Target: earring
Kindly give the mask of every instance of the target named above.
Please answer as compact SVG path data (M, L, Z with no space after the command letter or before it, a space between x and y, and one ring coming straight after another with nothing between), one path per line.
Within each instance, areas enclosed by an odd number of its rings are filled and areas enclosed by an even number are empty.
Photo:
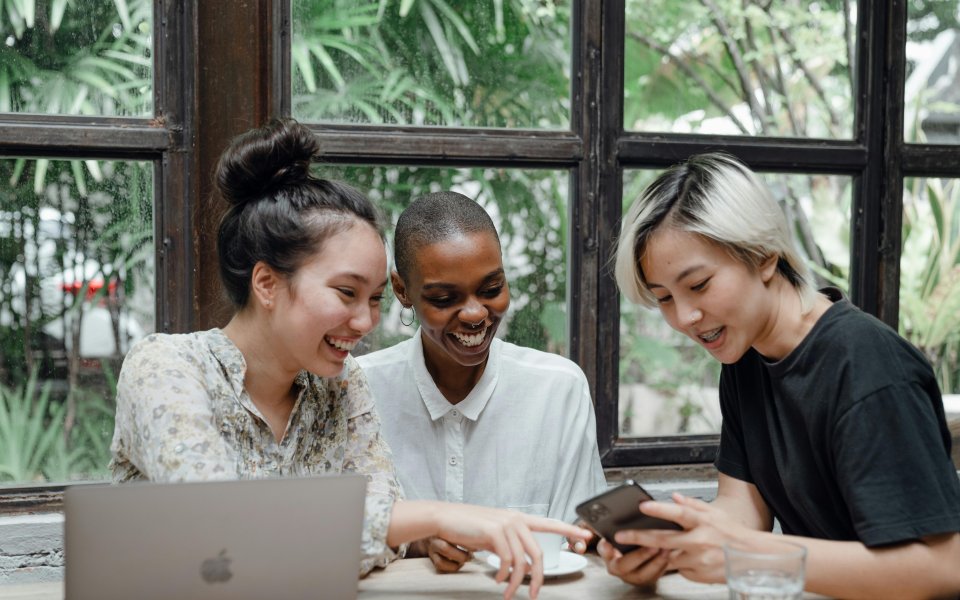
M415 310L412 306L410 307L402 306L400 313L400 321L403 325L408 326L412 326L415 320L416 316ZM409 309L410 315L409 322L404 320L404 311Z

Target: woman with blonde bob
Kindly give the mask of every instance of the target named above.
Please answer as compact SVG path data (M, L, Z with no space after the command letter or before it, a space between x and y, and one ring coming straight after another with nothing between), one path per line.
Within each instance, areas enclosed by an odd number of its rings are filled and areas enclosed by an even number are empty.
M723 154L704 154L667 170L643 192L624 217L616 258L616 278L623 293L634 302L658 308L670 326L691 338L721 362L720 397L723 420L716 466L719 471L718 497L710 504L674 493L674 503L646 502L640 511L681 524L683 531L625 531L616 536L618 542L641 546L624 556L604 540L597 546L611 573L634 585L652 584L669 568L697 581L723 582L725 542L759 547L771 538L775 518L787 539L808 548L806 590L837 598L920 598L954 596L960 590L960 485L950 457L951 442L934 373L923 355L883 323L857 309L835 289L814 290L809 271L792 246L785 217L758 178L736 160Z

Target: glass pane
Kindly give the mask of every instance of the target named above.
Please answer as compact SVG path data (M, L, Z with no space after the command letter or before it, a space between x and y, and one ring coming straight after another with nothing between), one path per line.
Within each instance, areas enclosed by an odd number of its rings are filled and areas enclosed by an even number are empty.
M393 228L401 212L416 197L432 192L452 190L477 200L489 213L500 235L505 269L512 299L508 313L496 335L516 344L565 355L567 351L566 277L568 212L568 173L564 171L485 169L451 169L408 167L358 167L327 167L322 175L349 182L368 194L379 205L385 216L391 263ZM400 321L400 306L387 288L380 325L354 350L357 355L390 346L412 335L417 325L406 327Z
M57 482L107 478L113 427L115 381L124 353L134 341L154 330L154 270L152 164L139 162L45 160L0 158L0 180L11 184L0 189L0 409L10 419L0 419L0 483Z
M565 129L569 127L571 62L570 3L553 0L527 1L480 0L452 3L447 0L293 0L292 75L292 115L303 121L416 125Z
M904 137L907 142L942 144L960 144L960 0L915 0L907 3L908 17L907 26Z
M149 116L153 113L152 50L152 3L148 0L85 0L81 2L50 0L31 0L26 2L0 2L0 31L3 43L0 47L0 112L110 116Z
M852 139L854 46L857 15L855 2L771 2L767 0L701 0L689 3L671 0L627 0L625 25L624 98L624 129L636 131Z
M934 367L943 394L960 394L960 179L911 178L904 181L903 244L901 258L899 330L901 334L923 351ZM954 409L960 413L960 405Z
M720 425L718 388L720 364L696 343L668 326L657 311L638 306L621 297L619 385L619 419L621 435L631 437L680 435L718 433ZM814 271L818 287L833 285L847 293L849 288L851 179L837 176L795 174L761 174L762 178L785 210L802 254ZM624 211L660 172L647 170L626 170L624 174Z

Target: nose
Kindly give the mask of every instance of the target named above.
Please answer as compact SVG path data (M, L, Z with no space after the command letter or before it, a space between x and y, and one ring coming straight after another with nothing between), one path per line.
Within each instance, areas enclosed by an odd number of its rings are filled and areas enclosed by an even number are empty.
M691 304L684 303L677 301L677 316L680 326L685 327L689 327L698 323L703 317L702 311L697 307Z
M472 298L465 303L458 314L458 318L464 323L475 326L486 319L489 314L489 310L480 302L476 298Z
M358 307L351 316L349 323L350 328L362 335L366 335L375 327L379 320L380 316L380 312L378 307L372 307L358 303Z

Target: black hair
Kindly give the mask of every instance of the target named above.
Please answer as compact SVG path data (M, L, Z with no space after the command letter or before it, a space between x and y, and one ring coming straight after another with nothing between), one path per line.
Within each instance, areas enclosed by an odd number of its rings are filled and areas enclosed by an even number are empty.
M414 253L422 247L444 240L457 234L487 232L493 235L499 246L500 240L492 220L486 211L475 201L461 194L449 191L426 194L416 199L401 213L396 226L394 244L394 261L396 270L402 279L406 280L414 261Z
M383 231L377 209L366 196L347 184L317 177L310 173L311 162L319 155L319 142L310 130L292 119L274 120L262 127L237 136L221 156L217 167L216 180L219 191L230 206L219 223L217 243L220 276L227 296L236 308L247 305L253 268L260 260L284 275L292 275L308 256L320 251L324 242L331 236L344 231L358 221L368 223L383 238Z

